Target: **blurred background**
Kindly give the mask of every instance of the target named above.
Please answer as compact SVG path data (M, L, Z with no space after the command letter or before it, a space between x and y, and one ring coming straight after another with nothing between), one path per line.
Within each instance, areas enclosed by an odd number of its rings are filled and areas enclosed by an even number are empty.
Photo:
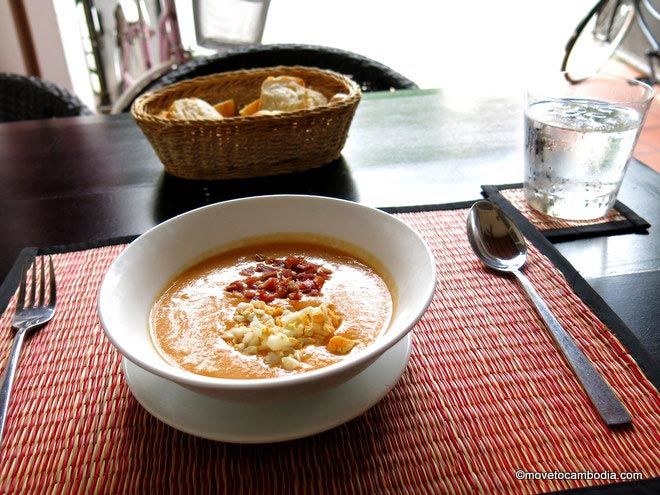
M313 2L301 0L49 0L0 0L0 71L37 76L69 89L94 111L109 113L126 92L139 93L139 88L188 58L221 52L232 46L260 43L302 43L335 47L358 53L385 64L412 80L421 88L454 88L465 93L520 89L530 75L559 70L566 44L580 21L595 4L595 0L513 0L502 2L475 0L470 2L409 0L405 2L357 1L340 0ZM648 44L635 25L616 54L620 64L640 73L648 71L644 57Z

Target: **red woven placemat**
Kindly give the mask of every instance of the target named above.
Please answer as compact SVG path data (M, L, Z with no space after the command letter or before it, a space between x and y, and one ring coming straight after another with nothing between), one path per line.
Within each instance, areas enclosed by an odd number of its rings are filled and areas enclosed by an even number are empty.
M102 333L96 312L97 291L104 272L125 246L113 246L54 255L58 281L58 313L52 322L26 342L0 454L0 493L423 493L462 492L530 493L599 484L605 480L517 480L516 471L544 472L640 472L646 478L660 475L660 395L613 334L573 292L560 272L532 246L527 274L570 334L622 398L635 420L633 429L613 431L605 427L559 354L538 317L513 280L485 270L471 252L465 237L466 209L398 215L426 238L437 259L438 290L429 310L415 329L411 361L401 381L385 399L359 418L330 431L306 439L273 445L243 446L207 441L179 432L154 419L132 398L120 370L120 357ZM6 329L0 337L0 354L6 356L12 335ZM13 299L0 320L1 328L8 329L14 306Z

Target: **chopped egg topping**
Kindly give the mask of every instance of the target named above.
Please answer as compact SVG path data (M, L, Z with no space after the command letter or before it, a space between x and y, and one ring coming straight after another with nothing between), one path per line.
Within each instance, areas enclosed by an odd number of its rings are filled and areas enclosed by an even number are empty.
M233 317L236 326L227 328L223 338L240 352L250 355L264 355L264 361L271 366L280 366L287 370L294 370L303 367L305 358L304 347L308 345L326 345L331 353L347 354L357 342L340 336L334 336L334 333L341 324L341 318L328 303L323 303L318 306L308 306L296 312L277 306L270 306L261 301L239 302Z

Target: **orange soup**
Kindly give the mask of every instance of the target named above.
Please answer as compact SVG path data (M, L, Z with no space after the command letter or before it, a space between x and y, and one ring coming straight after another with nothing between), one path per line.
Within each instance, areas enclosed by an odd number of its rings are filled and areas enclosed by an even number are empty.
M370 264L345 250L295 239L253 244L227 251L204 260L183 272L170 282L153 306L150 318L150 330L155 346L166 361L197 374L227 378L270 378L317 369L337 362L360 351L375 341L388 328L393 306L392 295L385 281Z

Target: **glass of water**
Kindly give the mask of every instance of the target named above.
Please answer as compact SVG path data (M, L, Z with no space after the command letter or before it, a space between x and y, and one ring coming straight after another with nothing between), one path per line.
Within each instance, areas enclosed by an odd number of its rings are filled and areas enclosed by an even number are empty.
M260 43L263 35L270 0L193 0L193 10L197 43L201 46L214 49L225 49L235 46Z
M525 110L525 167L524 194L529 204L535 209L550 216L575 220L583 220L603 217L614 204L646 114L654 95L654 89L638 81L603 75L573 80L568 73L560 73L557 77L527 90Z

